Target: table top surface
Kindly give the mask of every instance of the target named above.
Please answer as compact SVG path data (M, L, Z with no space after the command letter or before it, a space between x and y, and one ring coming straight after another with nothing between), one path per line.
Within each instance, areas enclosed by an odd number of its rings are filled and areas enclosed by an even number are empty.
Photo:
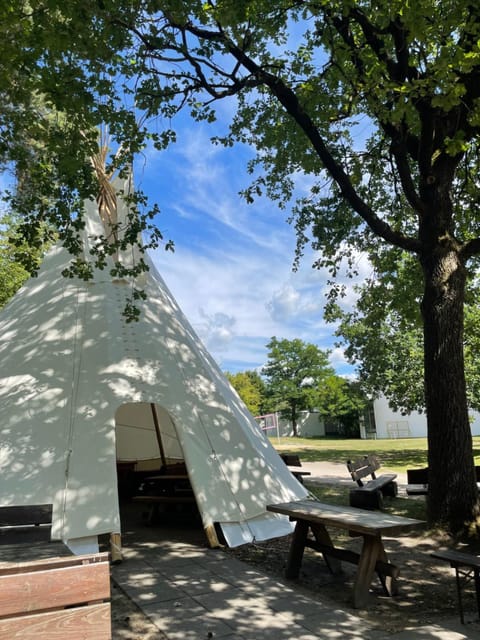
M425 524L424 521L393 515L378 511L372 511L345 506L328 504L313 500L306 499L298 501L268 505L266 510L286 515L295 520L299 519L352 531L366 535L372 535L393 534L418 528Z

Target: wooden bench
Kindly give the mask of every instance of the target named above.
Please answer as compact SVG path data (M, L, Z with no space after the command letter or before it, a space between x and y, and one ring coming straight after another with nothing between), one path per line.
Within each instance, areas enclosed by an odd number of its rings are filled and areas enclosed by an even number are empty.
M406 491L407 495L428 495L428 476L429 470L427 466L423 468L413 469L407 469L407 482ZM478 489L480 489L480 466L475 466L476 480Z
M109 557L107 553L73 556L68 548L61 542L51 542L52 504L38 504L40 505L0 506L0 640L22 640L27 637L34 637L38 640L111 640L110 579Z
M398 487L395 481L397 474L384 474L378 477L376 476L376 472L381 466L377 458L371 454L355 461L347 461L347 467L353 480L357 483L358 487L350 490L350 506L367 509L383 509L383 495L395 497L398 492ZM366 481L363 480L370 475L370 480Z
M478 613L480 619L480 557L467 553L454 550L441 550L431 554L434 558L449 562L451 567L455 569L457 591L459 611L461 623L464 624L464 613L462 599L462 587L473 578L475 588Z
M299 456L295 454L287 454L279 454L283 461L288 466L290 471L295 478L302 484L304 484L303 476L307 476L311 475L311 472L298 470L298 467L302 466Z
M108 552L90 555L76 556L68 556L20 562L0 562L0 640L23 640L30 637L39 640L111 640L110 575ZM16 547L28 547L28 545L12 545ZM35 544L31 548L35 554Z
M42 542L49 541L51 537L52 513L52 504L39 504L41 505L9 506L0 506L0 545L8 544L21 543Z

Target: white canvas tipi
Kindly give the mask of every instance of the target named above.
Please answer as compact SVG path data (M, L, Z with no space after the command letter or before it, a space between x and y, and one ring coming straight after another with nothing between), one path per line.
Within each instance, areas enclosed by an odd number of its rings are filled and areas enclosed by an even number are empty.
M92 281L63 278L62 273L71 257L60 245L48 253L37 277L29 280L0 313L0 505L53 503L52 537L64 540L76 553L94 549L99 534L119 534L121 530L117 484L117 461L159 461L160 453L152 411L158 416L165 456L184 459L205 530L210 533L219 524L229 546L286 534L292 529L285 518L266 512L266 504L305 498L307 492L288 470L191 328L153 264L141 283L148 297L139 303L141 314L139 322L127 323L122 314L132 283L112 279L108 269L96 272ZM89 246L103 232L96 202L86 204L87 220L84 241L84 257L89 260ZM117 197L117 213L120 221L125 214L126 204Z

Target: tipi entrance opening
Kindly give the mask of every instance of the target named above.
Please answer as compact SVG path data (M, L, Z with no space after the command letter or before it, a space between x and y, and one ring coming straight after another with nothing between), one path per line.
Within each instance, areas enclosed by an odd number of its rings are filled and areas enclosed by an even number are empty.
M127 403L122 405L115 414L116 431L116 455L118 464L135 464L135 471L147 471L158 470L169 465L184 463L183 451L179 442L173 419L167 411L159 404L142 402L140 403Z
M139 527L158 524L200 526L200 517L190 483L187 468L172 416L162 406L155 403L124 403L115 414L116 440L117 478L122 519L128 515L129 525L135 527L135 519Z

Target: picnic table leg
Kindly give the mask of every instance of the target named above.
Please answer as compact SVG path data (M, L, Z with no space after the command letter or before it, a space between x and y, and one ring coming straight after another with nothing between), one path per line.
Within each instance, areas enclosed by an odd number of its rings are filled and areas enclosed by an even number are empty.
M286 578L291 579L297 578L299 574L308 533L309 523L304 520L298 520L295 527L287 561L286 572L285 571Z
M396 576L390 576L383 574L379 572L378 575L387 596L394 596L398 594L398 582ZM383 545L383 542L380 540L381 549L379 551L378 559L388 564L388 558Z
M334 548L331 538L325 526L321 524L311 523L310 525L316 541L327 547ZM335 558L327 553L323 552L322 553L326 564L332 574L338 574L342 572L342 568L341 561L337 558Z
M361 608L367 604L369 597L369 589L375 570L375 566L383 547L380 537L365 535L359 561L358 568L353 588L353 605L357 608Z

